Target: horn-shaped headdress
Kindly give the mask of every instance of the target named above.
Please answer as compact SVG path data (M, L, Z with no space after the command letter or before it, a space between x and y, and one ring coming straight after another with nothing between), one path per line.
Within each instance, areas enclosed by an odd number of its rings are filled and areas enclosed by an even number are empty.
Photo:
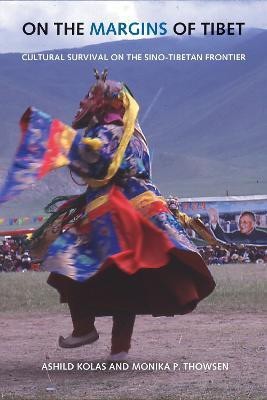
M100 79L101 79L101 81L105 82L107 77L108 70L107 69L103 69L105 70L101 73L101 77L97 69L94 68L94 75L97 81Z

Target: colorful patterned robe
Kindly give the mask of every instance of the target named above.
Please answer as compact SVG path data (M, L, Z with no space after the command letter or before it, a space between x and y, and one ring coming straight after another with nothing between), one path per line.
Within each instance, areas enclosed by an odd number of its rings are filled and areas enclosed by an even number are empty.
M168 209L166 202L151 180L150 159L147 144L140 128L137 124L114 176L105 185L94 185L97 181L105 178L117 154L125 128L121 115L105 115L102 124L97 124L88 131L85 137L81 132L77 133L58 121L37 110L28 109L22 120L22 126L26 139L22 141L2 195L4 200L17 194L21 189L16 176L21 175L21 168L26 170L27 181L34 181L56 167L67 165L87 183L86 204L80 211L79 217L66 228L49 247L43 262L43 268L51 272L48 282L60 292L62 301L68 301L72 298L81 298L85 306L84 316L90 308L93 315L112 315L120 309L129 312L142 314L165 315L182 314L193 310L198 302L210 294L215 286L213 279L203 260L182 226ZM33 150L31 154L40 158L28 166L28 142L32 137L43 138L41 152ZM43 137L43 126L47 133ZM34 143L30 142L30 150Z
M64 275L77 281L82 282L110 264L114 263L123 271L132 275L142 268L159 268L168 263L169 253L174 253L183 263L192 264L192 268L200 269L205 268L204 273L209 274L195 246L189 239L183 227L175 218L168 208L165 200L151 180L151 171L149 151L145 140L138 124L127 148L120 167L117 173L110 183L100 188L87 187L87 203L83 217L65 232L50 246L43 265L45 269ZM77 135L69 154L70 168L85 179L92 177L98 179L103 178L118 148L123 131L123 124L114 123L94 126L85 136L93 139L99 138L103 146L97 151L89 151L86 144L82 143L82 134Z

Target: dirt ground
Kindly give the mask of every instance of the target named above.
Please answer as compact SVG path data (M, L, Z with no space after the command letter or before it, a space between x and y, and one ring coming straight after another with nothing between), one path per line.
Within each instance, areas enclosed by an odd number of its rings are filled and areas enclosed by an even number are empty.
M96 325L100 335L99 341L79 349L66 350L58 348L57 339L59 334L69 334L71 327L70 317L63 314L39 313L0 313L0 330L6 334L0 338L0 397L6 399L21 398L48 399L263 399L267 397L264 387L264 316L260 314L238 313L219 313L207 314L195 312L189 315L166 318L138 317L133 338L128 369L124 371L115 371L114 369L77 371L77 363L83 363L84 368L89 368L90 364L98 362L105 363L109 350L111 323L111 318L99 318ZM163 363L164 367L169 366L170 370L157 371L147 370L137 371L133 369L133 363L142 363L142 368L146 368L148 362ZM43 364L50 362L58 362L65 363L65 367L74 365L73 371L42 371ZM203 363L228 363L229 370L204 371ZM173 371L174 363L178 363L180 369Z

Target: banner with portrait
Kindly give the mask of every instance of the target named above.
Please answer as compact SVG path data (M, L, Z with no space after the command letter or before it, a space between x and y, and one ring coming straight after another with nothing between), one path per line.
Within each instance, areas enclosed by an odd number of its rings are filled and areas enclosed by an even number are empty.
M267 246L267 195L259 195L255 196L241 196L194 198L185 198L179 200L179 210L193 217L199 216L204 223L211 231L218 240L231 244L239 244L259 246Z

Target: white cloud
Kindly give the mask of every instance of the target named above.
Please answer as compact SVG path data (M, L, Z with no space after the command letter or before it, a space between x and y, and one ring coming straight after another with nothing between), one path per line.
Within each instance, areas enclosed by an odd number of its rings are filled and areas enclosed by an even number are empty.
M259 1L155 1L148 2L138 1L55 1L51 2L41 1L1 1L0 24L1 43L0 52L16 52L38 51L49 49L77 47L111 40L132 39L139 38L135 36L91 36L85 31L85 36L57 36L54 31L53 22L84 22L86 29L91 22L122 22L129 23L134 21L145 22L159 22L163 21L168 23L169 33L172 31L171 27L178 21L187 22L218 21L245 22L247 27L267 28L266 16L267 12L267 2ZM22 31L22 25L27 22L48 22L50 30L47 36L25 35Z

